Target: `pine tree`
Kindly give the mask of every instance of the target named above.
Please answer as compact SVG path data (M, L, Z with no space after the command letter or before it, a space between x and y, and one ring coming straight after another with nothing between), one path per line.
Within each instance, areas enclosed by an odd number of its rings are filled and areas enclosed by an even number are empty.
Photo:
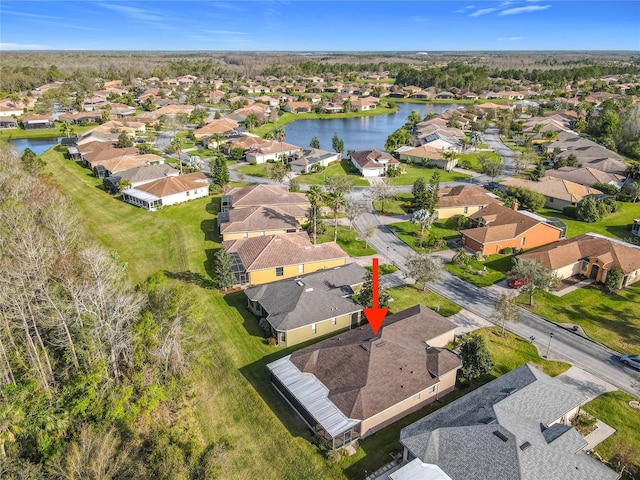
M481 376L489 373L493 367L493 362L487 349L483 338L477 334L470 334L462 344L460 350L460 354L463 364L461 371L462 376L471 383Z
M419 210L426 209L427 205L427 189L425 179L422 177L418 177L415 181L412 188L413 202L414 210Z
M233 266L233 260L228 252L223 247L215 253L215 280L218 288L223 288L225 292L229 287L233 286L235 279L232 268Z

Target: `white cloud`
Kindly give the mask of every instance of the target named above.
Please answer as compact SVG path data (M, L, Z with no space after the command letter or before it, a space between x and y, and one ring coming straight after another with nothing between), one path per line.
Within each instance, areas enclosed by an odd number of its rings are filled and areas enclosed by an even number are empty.
M206 30L207 34L208 33L220 35L247 35L247 32L234 31L218 30Z
M527 13L531 12L544 10L548 9L552 5L528 5L530 6L518 7L504 10L498 13L498 16L514 15L516 14Z
M477 10L476 11L468 15L468 16L472 17L476 17L488 14L498 10L498 8L487 8L483 9Z
M421 23L429 21L429 19L428 17L420 16L412 16L411 19L414 22Z
M144 22L159 22L165 19L165 17L151 13L146 9L122 5L112 4L101 4L102 7L116 11L124 14L133 19Z
M0 50L50 50L54 48L48 45L30 44L6 43L0 43Z
M476 6L474 5L468 5L464 7L453 12L456 13L464 13L468 10L476 8Z
M517 41L522 40L525 38L523 37L500 37L502 38L497 38L498 41Z

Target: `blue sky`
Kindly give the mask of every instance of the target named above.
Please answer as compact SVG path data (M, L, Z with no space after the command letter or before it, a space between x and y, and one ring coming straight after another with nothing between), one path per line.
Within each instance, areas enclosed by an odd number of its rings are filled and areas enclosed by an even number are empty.
M0 4L0 50L56 49L87 50L160 50L327 51L556 50L640 50L640 0L610 1L569 0L475 1L318 1L296 0L289 1L235 0L216 2L182 0L164 1L139 0L135 1L104 0L60 1L2 0Z

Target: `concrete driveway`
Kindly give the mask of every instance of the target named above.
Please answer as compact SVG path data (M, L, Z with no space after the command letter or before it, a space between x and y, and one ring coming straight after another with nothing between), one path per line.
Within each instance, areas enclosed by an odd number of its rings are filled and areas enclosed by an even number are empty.
M577 390L585 395L589 401L597 397L601 394L617 390L617 388L605 381L579 368L572 366L569 370L557 376L556 378L566 385Z

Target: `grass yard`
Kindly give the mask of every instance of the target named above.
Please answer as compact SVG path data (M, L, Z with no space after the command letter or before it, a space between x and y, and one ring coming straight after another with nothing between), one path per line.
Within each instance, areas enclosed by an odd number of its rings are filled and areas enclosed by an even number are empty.
M374 255L376 251L370 247L368 247L365 241L359 239L357 231L347 228L349 227L338 226L337 244L348 254L353 257ZM334 227L328 225L325 233L317 236L318 243L323 243L333 241L334 235Z
M482 152L476 152L461 154L458 155L458 167L479 172L481 171L481 166L478 159L481 155L485 155L492 160L501 161L501 156L497 152L491 151L486 151Z
M399 270L395 265L387 264L379 264L379 270L378 268L379 274L380 276L389 274L394 273ZM369 271L371 272L373 267L369 266L365 266L364 268Z
M628 403L633 400L639 400L620 390L603 394L585 405L582 409L616 429L616 433L595 448L596 453L610 463L614 459L616 450L622 445L629 445L634 448L636 452L634 462L636 479L640 473L640 430L640 411L631 409ZM632 478L627 476L622 478Z
M390 314L396 313L419 303L432 309L439 307L439 313L446 317L456 314L461 310L461 307L439 295L428 290L424 292L420 290L414 285L403 285L405 286L396 287L386 290L394 300L389 303Z
M501 281L506 277L505 273L511 269L513 264L513 255L494 254L490 256L484 261L480 262L472 259L466 266L461 266L450 263L445 264L445 268L454 275L478 287L484 287L492 285Z
M370 186L369 182L365 179L359 176L358 172L350 161L346 159L342 159L339 163L335 163L326 168L323 172L301 175L297 178L301 184L324 185L325 178L329 176L348 176L352 178L354 186Z
M214 250L219 247L215 230L216 197L202 199L152 212L132 206L112 197L100 188L101 182L78 164L63 159L61 154L50 150L44 157L48 164L47 170L55 174L55 180L75 203L89 230L101 243L117 251L128 264L132 283L139 282L155 271L164 270L169 277L188 284L196 299L199 310L203 312L202 321L198 328L200 344L206 345L195 381L200 424L207 442L226 437L236 447L220 457L221 477L234 480L257 478L273 480L306 478L319 480L345 478L339 468L326 462L309 441L310 436L285 403L271 389L264 365L291 351L277 349L266 344L256 319L246 310L244 294L238 293L223 296L217 290L209 288L208 264ZM277 451L279 460L274 462L272 453Z
M258 177L266 178L266 162L261 164L251 165L247 164L236 168L237 171L242 172L247 175Z
M440 184L452 181L460 181L470 177L468 175L456 172L450 172L440 169L424 167L411 164L402 163L400 166L405 172L396 177L389 178L392 185L400 186L413 185L416 179L420 177L424 178L428 181L431 177L434 171L438 171L440 175Z
M32 129L24 130L20 128L12 129L0 129L0 140L25 139L32 138L34 139L41 138L64 137L66 135L60 131L60 124L56 122L56 127L44 129ZM81 135L97 126L96 124L88 126L73 125L74 135Z
M519 300L524 308L530 308L532 312L559 323L576 324L581 326L589 337L621 353L638 353L638 345L640 345L640 317L638 310L640 303L640 282L611 295L603 294L599 288L594 286L583 287L561 297L557 297L549 293L539 293L534 296L534 308L528 307L529 296L520 296Z
M617 202L617 211L594 223L587 223L570 218L555 210L544 208L536 213L546 217L555 217L560 219L568 226L567 237L571 238L586 233L592 232L597 233L620 240L630 242L635 239L631 234L631 227L634 218L640 218L640 203L635 203Z
M382 202L377 200L373 202L374 207L377 212L382 215L387 215L391 216L396 215L404 215L408 213L412 207L413 195L410 193L398 193L393 199L384 201L384 212L382 212Z
M390 224L389 227L400 239L417 252L424 253L431 251L426 246L420 247L420 227L408 221ZM450 240L458 237L460 233L447 227L445 223L435 222L430 228L425 230L425 237L421 245L426 245L430 236L442 238L446 240Z

